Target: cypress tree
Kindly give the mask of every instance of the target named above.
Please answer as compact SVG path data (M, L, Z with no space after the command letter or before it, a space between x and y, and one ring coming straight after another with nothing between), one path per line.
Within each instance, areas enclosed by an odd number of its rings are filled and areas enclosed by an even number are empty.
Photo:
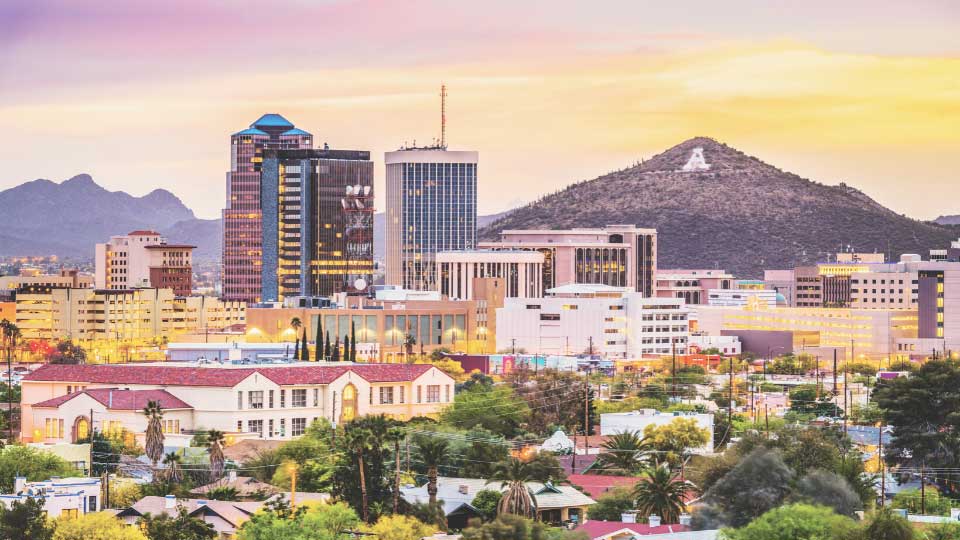
M323 352L322 345L323 341L322 322L322 316L318 315L317 320L317 327L315 337L316 354L315 355L317 361L321 361Z
M300 358L300 350L299 352L300 341L298 337L295 340L295 346L294 355L293 355L295 360L299 360Z
M350 342L349 359L352 363L356 361L356 344L355 325L352 321L351 326Z
M340 362L340 347L339 336L337 336L332 352L333 353L332 362Z
M310 355L308 345L307 333L305 329L303 334L301 350L301 359L304 361L310 361Z
M331 356L331 349L330 334L328 329L325 334L324 347L324 360L330 360Z

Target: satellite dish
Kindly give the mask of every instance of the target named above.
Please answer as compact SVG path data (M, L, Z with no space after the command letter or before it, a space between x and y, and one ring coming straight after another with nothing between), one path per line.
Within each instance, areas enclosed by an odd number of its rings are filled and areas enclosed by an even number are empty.
M367 286L367 284L366 280L362 278L359 278L354 281L354 288L359 291L365 290Z

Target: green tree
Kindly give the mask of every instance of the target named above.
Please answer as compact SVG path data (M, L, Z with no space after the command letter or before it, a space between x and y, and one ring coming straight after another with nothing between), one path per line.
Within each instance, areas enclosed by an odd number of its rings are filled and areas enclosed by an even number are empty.
M324 352L324 359L328 361L332 359L332 355L330 335L329 330L327 330L325 336L323 348Z
M271 463L263 463L268 470L274 471L269 480L276 486L287 488L290 484L290 463L296 468L298 490L309 492L329 492L333 487L333 473L336 466L336 457L331 446L333 428L329 421L319 418L310 425L302 436L285 443L276 450ZM287 466L278 466L285 462ZM277 466L273 467L275 461Z
M162 423L163 413L158 401L150 400L144 408L143 413L147 420L147 426L145 434L145 449L147 457L151 460L153 468L156 468L158 462L163 458L164 440L164 435L162 429Z
M343 503L334 504L300 505L294 510L283 504L272 505L258 512L242 525L237 536L238 540L351 540L360 523L355 512L347 505Z
M355 322L351 321L350 345L349 354L349 361L356 362L356 341Z
M332 351L332 362L341 362L340 343L340 336L336 336Z
M502 495L499 491L489 489L485 489L477 492L470 505L476 508L485 522L491 521L496 518L498 506ZM593 516L593 507L591 507L591 516Z
M323 334L322 316L317 316L317 325L315 333L315 344L316 350L315 357L319 361L328 359L322 355L324 355L323 340L324 332Z
M138 526L150 540L205 540L217 538L217 533L212 524L206 523L202 519L191 517L184 506L178 504L176 515L161 514L154 516L148 513L138 520Z
M829 396L815 385L799 385L789 392L791 410L804 414L810 414L818 417L822 416L835 417L843 415L841 409L833 402L833 398Z
M372 534L377 540L418 540L432 535L438 530L436 526L432 526L422 522L413 517L402 515L386 515L380 517L374 525L365 525L361 527L361 531Z
M862 425L875 425L883 420L883 411L872 401L863 405L855 404L851 406L850 420L852 423Z
M47 480L54 476L66 477L79 475L79 471L63 459L49 452L37 448L15 445L10 445L0 449L0 493L12 493L14 488L14 481L16 476L25 476L28 482Z
M488 386L478 385L455 395L453 404L445 409L441 415L441 421L445 424L465 430L480 427L503 437L510 438L518 434L521 427L530 419L530 409L524 400L518 397L510 387L505 385Z
M519 516L506 514L499 516L492 522L471 526L463 531L463 540L588 540L588 536L581 531L569 531L561 529L551 529L547 525Z
M393 449L384 444L388 439L388 433L396 426L395 422L381 415L375 416L368 415L346 423L342 428L337 430L337 446L335 450L338 455L333 478L333 491L339 494L339 499L348 503L362 516L366 507L366 523L375 520L383 509L389 507L385 502L391 499L391 482L394 457ZM365 499L376 503L364 505Z
M223 448L225 441L223 432L216 430L209 430L207 433L207 449L209 456L209 468L211 481L215 481L223 477L224 469L224 461Z
M914 529L906 519L901 516L896 514L888 507L882 507L871 513L867 520L864 529L864 536L870 540L911 540L915 538Z
M105 473L114 473L117 469L120 458L121 451L111 438L99 431L94 430L89 438L83 439L79 439L77 443L91 443L93 456L93 476L100 476Z
M236 488L229 486L219 486L206 491L205 498L210 500L225 501L239 501L239 494Z
M414 444L418 451L417 454L420 460L428 469L427 473L428 479L427 489L429 497L429 504L436 504L438 487L437 486L438 468L445 463L447 457L449 444L447 440L441 438L422 435L418 435L413 438Z
M626 476L634 474L646 466L650 458L649 448L641 437L635 432L621 432L607 437L606 441L601 446L601 451L597 458L595 467L599 474Z
M634 495L636 499L636 508L643 517L647 517L653 514L660 516L664 523L678 523L680 515L683 511L688 492L695 490L693 485L681 479L679 475L673 473L665 463L644 471L639 482L634 487Z
M507 488L502 494L498 507L498 514L512 514L531 518L536 516L536 500L527 487L526 483L533 480L533 472L528 464L516 458L512 458L497 465L491 477L491 481L501 481L501 487Z
M60 517L53 521L54 529L53 540L147 540L140 529L128 526L111 514L106 512L86 513L76 517Z
M854 518L855 512L863 509L863 504L859 496L844 478L834 473L820 470L813 470L799 480L793 497L810 504L828 507L838 514Z
M43 499L29 498L22 502L13 500L8 508L5 504L0 504L0 540L52 540L54 529L47 519ZM9 492L5 488L3 492Z
M676 417L671 423L659 426L651 424L644 429L644 444L655 453L654 458L659 461L664 460L673 467L678 467L690 449L695 449L706 445L710 438L709 430L699 427L695 418Z
M307 334L305 330L302 335L301 352L301 357L302 361L310 361L310 355Z
M698 528L714 528L718 525L741 527L782 503L790 493L790 485L794 477L793 471L785 464L778 451L760 447L748 454L730 471L705 492L702 498L703 505L694 512L694 520Z
M596 504L592 505L589 510L589 519L603 521L620 521L623 513L630 510L634 510L636 500L632 489L625 487L616 487L600 495L596 500Z
M488 478L492 472L496 463L506 459L509 455L508 446L503 437L478 426L466 432L466 437L470 439L470 443L464 452L462 476L469 478Z
M163 463L166 467L164 473L165 478L168 482L175 483L179 483L183 481L182 458L177 452L171 452L164 455L163 459Z
M86 362L86 351L80 346L75 344L69 340L62 340L57 345L55 350L50 356L49 363L54 364L82 364Z
M300 330L303 325L301 319L298 317L293 317L290 322L290 325L294 331L295 336L295 340L294 360L301 360L300 347Z
M793 504L780 507L765 513L739 530L724 530L723 538L730 540L853 540L857 538L857 525L852 519L833 513L829 508L804 504Z
M940 515L945 516L950 515L950 510L953 505L951 499L943 496L932 486L928 486L922 495L920 490L912 488L900 491L894 497L890 507L906 509L912 514Z
M960 540L960 523L950 522L952 523L942 523L926 530L922 540Z

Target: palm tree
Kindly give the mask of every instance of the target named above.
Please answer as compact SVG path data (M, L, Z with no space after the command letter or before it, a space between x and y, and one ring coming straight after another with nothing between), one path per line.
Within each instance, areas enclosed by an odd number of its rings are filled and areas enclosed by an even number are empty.
M364 454L374 445L373 434L371 430L361 427L350 427L345 430L346 446L352 454L356 455L358 460L359 476L361 491L361 495L362 517L365 522L369 522L369 513L364 458Z
M207 447L210 458L210 474L213 481L220 479L223 475L224 467L224 461L223 448L225 440L223 432L216 430L210 430L207 434Z
M644 440L635 432L621 432L610 436L602 446L603 451L599 455L596 461L600 474L619 475L632 475L639 471L649 459L650 453Z
M495 466L490 478L495 481L501 481L501 487L508 488L503 493L497 507L497 514L513 514L531 518L536 516L536 503L535 498L525 484L532 479L534 471L527 463L512 457L507 460L499 463Z
M402 429L394 427L388 430L385 438L385 442L394 444L395 456L395 471L393 499L393 509L394 515L398 513L399 506L400 486L401 464L401 442L406 438L406 434Z
M151 399L144 408L143 411L148 420L145 436L145 449L147 457L151 460L154 468L163 457L164 441L164 435L162 429L162 421L163 413L159 402Z
M166 453L162 462L167 467L165 475L168 482L175 483L180 483L183 478L183 471L181 467L182 459L180 455L175 452Z
M447 440L441 438L419 435L414 438L414 444L419 450L418 454L421 461L427 468L428 484L427 489L429 497L429 504L432 506L436 504L438 488L437 485L438 467L446 461L449 444Z
M13 385L12 374L12 354L18 339L21 335L21 332L17 325L6 319L0 320L0 331L3 335L3 341L6 351L6 356L8 367L8 377L6 390L8 406L8 441L13 441L12 424L13 426L12 403L13 394L12 389Z
M692 484L682 479L665 464L661 464L644 471L639 482L634 486L634 495L636 499L636 508L645 517L655 514L661 517L663 522L669 524L678 523L680 515L683 511L687 493L695 488Z
M292 317L290 324L295 332L295 343L294 360L301 360L300 351L300 338L299 331L302 326L302 320L298 317Z

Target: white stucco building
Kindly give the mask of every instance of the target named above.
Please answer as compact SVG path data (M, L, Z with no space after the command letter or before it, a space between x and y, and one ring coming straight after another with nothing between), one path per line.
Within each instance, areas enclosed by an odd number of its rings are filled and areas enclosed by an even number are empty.
M101 510L101 480L97 478L74 477L70 478L55 478L45 481L27 482L25 477L17 476L14 481L14 494L0 494L0 503L9 508L14 501L24 502L28 499L35 498L42 498L44 502L44 510L49 518L56 518L61 516L73 517L90 512L96 512Z

